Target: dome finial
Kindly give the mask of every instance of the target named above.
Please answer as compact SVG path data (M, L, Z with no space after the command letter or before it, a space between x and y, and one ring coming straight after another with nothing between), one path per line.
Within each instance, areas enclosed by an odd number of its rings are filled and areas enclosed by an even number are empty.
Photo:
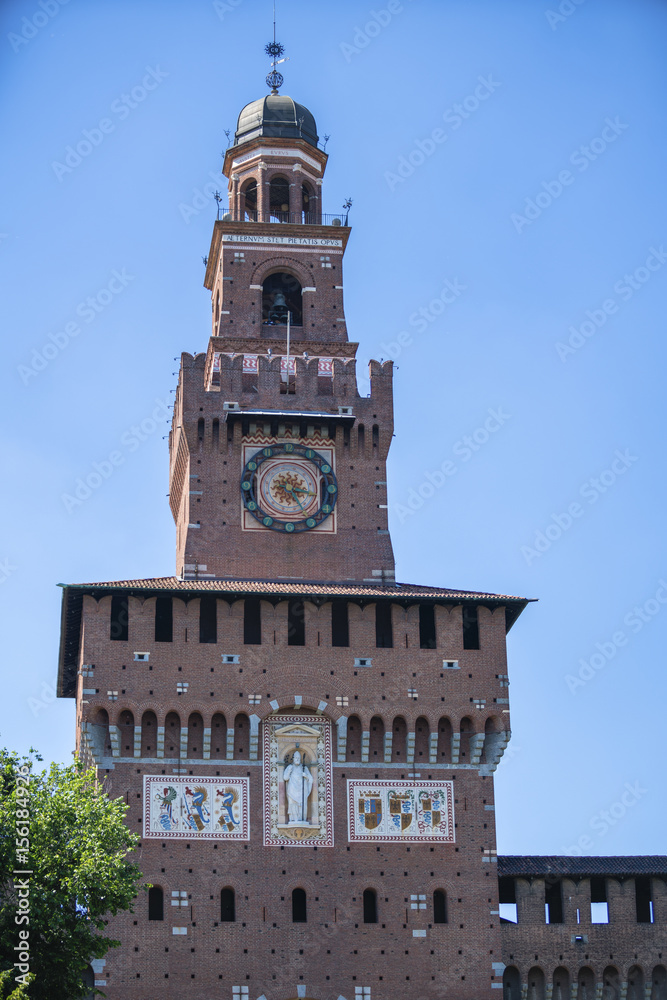
M272 68L266 79L267 86L271 87L271 92L274 96L278 94L278 88L282 86L284 79L281 73L277 71L276 66L280 63L286 61L286 59L278 59L285 51L284 46L276 41L276 21L275 0L274 0L273 9L273 41L269 43L265 46L265 51L272 59Z

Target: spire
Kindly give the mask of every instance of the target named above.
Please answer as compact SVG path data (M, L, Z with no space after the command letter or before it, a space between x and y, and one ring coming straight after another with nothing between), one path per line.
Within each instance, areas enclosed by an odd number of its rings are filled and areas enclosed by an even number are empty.
M281 73L277 71L276 66L287 59L278 59L285 51L284 46L276 40L276 21L275 0L274 0L273 9L273 41L269 43L265 46L265 51L272 59L271 67L271 72L267 75L266 80L267 86L271 87L271 95L278 95L278 89L282 86L284 79Z

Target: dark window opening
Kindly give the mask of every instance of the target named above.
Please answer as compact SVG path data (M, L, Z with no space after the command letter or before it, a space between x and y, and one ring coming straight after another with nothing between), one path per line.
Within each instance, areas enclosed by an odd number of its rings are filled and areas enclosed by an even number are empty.
M156 642L173 642L173 602L171 597L159 597L156 599L155 614L155 629L154 638Z
M301 194L302 198L302 221L306 224L316 224L320 221L317 210L317 201L308 185L302 184Z
M501 877L499 880L499 912L500 922L518 923L518 919L516 893L516 884L514 878L510 877Z
M463 633L463 649L480 649L479 635L478 610L476 606L464 606L462 611Z
M235 922L235 893L234 889L229 887L221 889L221 905L220 920L223 922Z
M286 272L277 272L268 276L263 282L262 303L262 317L264 325L287 325L287 314L291 312L290 325L302 327L302 291L300 282L292 275Z
M307 922L307 907L306 894L304 890L300 888L295 888L292 893L292 922Z
M128 623L129 619L128 600L127 596L117 595L113 595L111 602L110 631L110 639L118 641L128 641Z
M345 600L334 600L332 603L332 616L331 620L332 632L332 646L345 647L349 647L349 629L348 602Z
M420 648L429 649L436 649L435 605L423 604L419 606L419 620Z
M199 634L199 639L200 643L217 643L217 605L216 598L207 596L200 599Z
M381 648L393 648L392 620L391 613L392 607L391 603L385 602L376 604L376 647Z
M284 222L289 222L289 183L287 179L283 177L274 177L270 183L270 195L269 200L271 221Z
M435 924L443 924L447 923L447 916L446 895L444 891L438 889L433 891L433 919Z
M198 421L198 441L200 446L203 444L205 431L205 421L202 417Z
M606 879L603 877L591 877L590 882L591 906L591 923L609 923L609 914Z
M379 448L379 427L375 423L372 427L372 446L375 451Z
M217 451L219 448L219 419L215 418L212 423L212 443L213 449Z
M363 922L369 924L373 924L377 923L377 895L375 890L371 889L365 889L363 893Z
M149 889L148 896L148 917L149 921L162 921L164 918L164 910L163 889L158 886L154 886Z
M563 912L562 883L560 879L545 881L545 922L549 924L563 924Z
M362 455L365 449L365 428L363 424L359 424L357 430L357 451L359 455Z
M244 600L244 644L261 644L261 612L260 599L251 597Z
M250 180L247 184L243 193L245 197L245 220L250 221L257 221L257 184L255 180Z
M635 877L636 919L638 923L653 923L653 907L651 889L651 879L648 877Z
M302 600L290 600L288 603L288 645L293 646L301 646L305 645L305 623L304 606Z

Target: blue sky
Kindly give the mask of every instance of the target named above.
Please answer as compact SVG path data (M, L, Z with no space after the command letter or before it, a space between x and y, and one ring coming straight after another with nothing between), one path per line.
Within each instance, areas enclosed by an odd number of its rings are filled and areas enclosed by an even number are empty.
M349 337L360 342L361 373L369 358L396 357L396 433L389 462L391 523L399 580L538 597L509 634L513 739L496 779L499 851L512 853L659 853L665 850L664 725L667 554L664 521L664 312L667 275L667 218L664 179L667 7L656 0L502 0L308 3L280 0L278 36L288 47L284 91L313 110L321 136L330 135L323 208L331 213L353 197L345 286ZM73 746L74 704L53 701L59 630L60 583L164 575L174 572L174 530L167 504L167 416L181 350L204 350L210 330L210 299L201 284L215 210L208 185L221 174L221 151L243 105L264 94L272 13L268 0L6 2L0 12L4 195L0 229L4 313L3 448L9 473L1 499L5 534L0 556L6 694L0 716L2 740L18 750L35 743L48 759L67 760ZM62 498L117 450L123 459L85 501L68 509ZM84 140L80 162L66 152ZM436 474L449 459L455 470L445 477Z

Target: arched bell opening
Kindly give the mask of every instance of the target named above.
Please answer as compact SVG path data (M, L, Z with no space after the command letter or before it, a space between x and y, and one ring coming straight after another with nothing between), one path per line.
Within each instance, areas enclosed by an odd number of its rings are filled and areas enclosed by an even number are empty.
M247 181L242 187L241 194L240 217L242 221L257 221L258 217L258 189L256 180L254 178Z
M312 186L307 183L303 183L301 189L301 198L302 220L304 224L321 224L321 214L318 209L318 202L316 194Z
M270 222L290 222L289 197L289 182L285 177L279 176L275 176L270 180L269 191Z
M291 314L290 326L302 327L302 287L298 279L288 272L279 271L271 274L264 280L262 287L262 309L264 325L287 325L288 312Z

